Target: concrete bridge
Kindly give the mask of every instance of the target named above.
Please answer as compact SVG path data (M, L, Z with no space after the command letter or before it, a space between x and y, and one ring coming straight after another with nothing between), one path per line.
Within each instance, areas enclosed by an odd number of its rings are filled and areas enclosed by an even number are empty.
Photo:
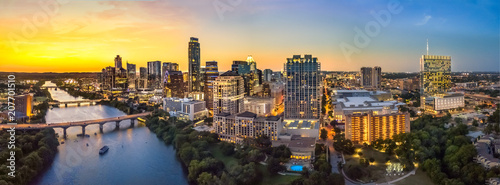
M79 106L83 103L89 103L89 105L95 105L96 103L101 101L102 99L93 100L85 99L83 100L68 101L58 102L49 102L49 105L59 105L60 108L62 104L63 105L65 106L63 107L67 107L69 103L70 104L77 104L77 106Z
M100 132L103 133L103 124L110 122L115 122L117 128L119 128L120 122L124 120L131 120L131 127L133 127L134 123L137 118L146 116L151 114L151 112L142 113L130 115L115 117L102 119L71 122L56 123L38 124L21 124L13 125L1 124L0 129L7 130L15 126L15 130L37 130L45 128L63 128L63 137L66 138L66 129L70 127L76 126L80 126L82 129L82 136L85 136L85 127L89 125L99 124Z

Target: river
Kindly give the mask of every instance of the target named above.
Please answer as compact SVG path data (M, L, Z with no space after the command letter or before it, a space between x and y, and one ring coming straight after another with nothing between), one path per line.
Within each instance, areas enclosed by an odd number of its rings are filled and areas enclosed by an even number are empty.
M85 138L75 136L81 132L81 127L71 127L67 129L67 139L59 138L60 142L65 141L59 147L53 163L45 173L34 180L33 184L50 185L63 184L102 185L121 184L173 184L177 185L188 184L183 168L177 158L173 147L165 145L163 141L158 139L143 123L135 124L135 128L130 128L130 120L125 120L120 123L120 128L116 130L114 121L104 125L103 134L99 133L99 125L90 125L86 127L86 133L91 137ZM126 114L113 107L100 105L94 106L73 106L52 109L47 111L46 119L47 123L57 123L71 121L79 121L122 116ZM53 99L61 101L68 101L80 99L71 96L63 90L49 89ZM103 155L98 154L99 149L105 145L110 146L109 151ZM62 137L62 129L54 129ZM46 81L46 85L51 83Z

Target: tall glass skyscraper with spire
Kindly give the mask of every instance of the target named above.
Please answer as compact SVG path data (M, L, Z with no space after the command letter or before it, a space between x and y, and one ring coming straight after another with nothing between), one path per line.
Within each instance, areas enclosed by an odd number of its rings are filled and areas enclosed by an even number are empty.
M200 43L198 42L198 38L192 37L191 36L189 43L188 53L189 71L188 91L190 92L194 92L201 91L201 85L200 83L202 82L200 68Z

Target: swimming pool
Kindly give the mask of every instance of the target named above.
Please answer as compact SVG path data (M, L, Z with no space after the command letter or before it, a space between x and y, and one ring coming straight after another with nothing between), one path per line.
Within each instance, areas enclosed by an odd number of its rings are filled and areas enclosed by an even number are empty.
M302 171L303 170L303 166L301 165L294 165L289 168L293 171Z

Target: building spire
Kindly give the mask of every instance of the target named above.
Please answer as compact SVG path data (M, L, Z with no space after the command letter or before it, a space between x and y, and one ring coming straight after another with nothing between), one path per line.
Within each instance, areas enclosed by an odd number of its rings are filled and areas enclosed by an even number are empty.
M427 41L427 55L429 55L429 51L428 38Z

